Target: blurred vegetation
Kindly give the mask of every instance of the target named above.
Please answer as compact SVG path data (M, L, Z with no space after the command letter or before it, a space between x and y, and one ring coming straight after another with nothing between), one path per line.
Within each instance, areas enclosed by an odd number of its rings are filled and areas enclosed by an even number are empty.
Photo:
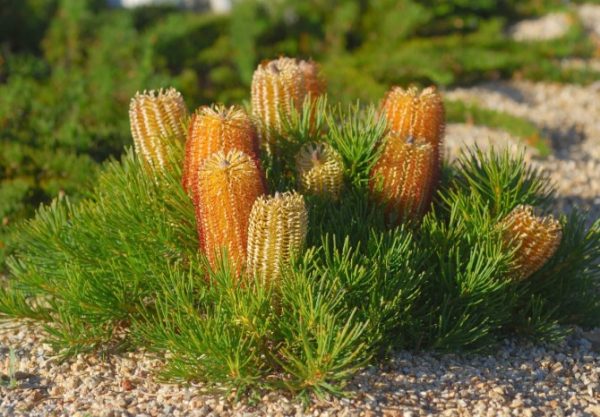
M340 0L284 0L276 2L253 0L238 1L231 15L195 14L164 7L144 8L131 11L107 9L103 0L0 0L0 243L0 260L9 243L12 223L31 215L36 206L64 193L75 199L85 194L93 182L100 162L119 154L130 141L127 116L128 100L136 91L172 85L182 92L190 108L214 101L230 103L247 99L253 70L260 60L281 55L311 57L320 61L329 81L330 94L342 101L379 100L389 85L412 83L448 86L513 76L584 83L596 80L599 74L583 70L562 70L556 61L566 56L587 57L596 53L574 14L571 30L561 39L524 45L510 40L505 30L513 21L557 9L569 9L561 0L394 1ZM458 106L450 109L453 120L467 120L466 112L470 111L475 122L513 125L516 120ZM535 127L517 122L525 136L535 136Z

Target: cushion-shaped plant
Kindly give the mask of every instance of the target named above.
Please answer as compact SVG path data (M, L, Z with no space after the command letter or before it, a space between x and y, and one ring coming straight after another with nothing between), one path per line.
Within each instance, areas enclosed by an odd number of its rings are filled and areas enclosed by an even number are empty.
M532 205L548 211L553 200L547 177L511 153L469 151L450 164L444 181L439 181L443 108L435 90L392 89L383 106L385 118L372 106L328 106L326 100L304 101L302 109L285 120L287 136L276 147L279 153L252 154L252 129L247 117L236 108L201 109L191 127L185 164L181 147L150 137L121 160L107 164L89 198L81 202L56 201L19 229L8 281L0 283L0 315L45 321L51 344L63 355L122 346L145 346L166 359L163 376L175 381L202 381L208 386L245 392L249 389L286 388L297 394L344 394L344 384L363 366L395 349L474 350L491 348L509 333L547 341L558 341L566 332L559 324L599 325L600 299L595 295L600 274L600 219L587 229L585 218L576 214L556 220L534 216ZM272 122L285 112L297 92L312 95L309 77L317 71L297 60L281 59L260 66L253 85L253 99L272 100L254 112ZM133 108L133 134L161 128L144 119L161 113L158 103ZM303 198L294 187L306 193L327 194L338 198ZM165 155L146 151L165 143ZM266 185L280 193L264 197ZM313 120L319 125L317 135L309 128ZM147 166L170 169L149 172ZM343 171L344 193L339 190Z

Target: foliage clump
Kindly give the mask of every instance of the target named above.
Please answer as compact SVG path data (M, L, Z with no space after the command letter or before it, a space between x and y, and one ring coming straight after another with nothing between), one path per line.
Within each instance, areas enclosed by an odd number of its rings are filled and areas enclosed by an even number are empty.
M442 166L430 143L400 132L390 133L385 113L372 106L329 104L325 98L309 99L299 109L294 105L278 109L282 122L255 159L227 141L240 139L222 126L229 112L216 111L221 142L209 156L189 151L198 131L188 128L186 164L191 193L182 186L184 151L177 140L161 137L161 143L171 143L164 169L151 176L144 168L143 156L128 152L120 162L111 161L101 173L89 198L77 204L64 197L39 210L35 218L21 225L15 254L9 261L11 279L0 290L0 315L44 321L51 342L60 354L144 346L167 359L161 375L175 381L199 380L214 388L236 389L239 393L263 388L283 388L299 395L343 394L347 380L364 365L387 356L395 348L455 351L492 349L506 335L519 335L537 340L558 341L567 331L563 324L596 325L600 322L600 301L594 296L600 277L600 219L587 230L582 216L560 217L551 229L562 234L522 279L515 279L515 265L522 261L522 245L507 244L507 232L515 222L505 220L518 206L534 206L544 214L552 208L553 193L546 177L525 164L522 156L505 152L466 150L455 164ZM293 191L304 173L296 165L297 152L309 143L321 143L335 152L344 185L333 195L300 195ZM388 198L374 198L374 191L391 187L385 180L374 185L373 173L383 165L401 179L392 183L398 190L397 215L390 217ZM255 138L251 133L244 138L250 146Z

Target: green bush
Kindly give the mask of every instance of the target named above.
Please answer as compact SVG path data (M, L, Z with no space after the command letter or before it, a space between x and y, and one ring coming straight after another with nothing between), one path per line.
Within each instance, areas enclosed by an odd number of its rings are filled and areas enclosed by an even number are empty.
M173 381L202 381L216 389L236 389L239 394L254 390L282 388L301 396L330 393L343 396L345 383L360 368L400 348L451 351L490 350L506 335L521 335L537 341L559 341L569 329L560 324L599 325L600 303L594 292L600 275L600 219L586 232L584 219L577 215L560 219L564 236L557 252L541 270L522 282L510 278L515 252L503 243L501 221L518 204L534 205L545 212L553 206L553 192L543 175L525 165L522 157L503 153L466 152L454 165L445 167L442 183L432 209L421 222L410 222L391 228L385 226L383 209L371 201L367 181L385 128L375 117L375 109L357 106L326 106L320 101L316 117L323 129L307 130L311 112L307 107L289 123L287 150L311 140L325 140L342 155L347 183L339 202L308 198L309 230L306 250L286 265L280 284L267 286L259 278L237 279L226 261L212 269L198 249L193 204L180 185L181 148L170 155L173 169L157 177L148 175L140 161L129 151L121 160L107 163L88 198L76 204L64 197L39 210L36 216L19 227L14 256L8 261L11 277L0 290L0 314L5 318L23 318L43 321L50 341L59 354L67 356L94 350L107 352L143 346L168 359L161 375ZM296 182L285 151L279 156L262 156L271 192L288 190Z

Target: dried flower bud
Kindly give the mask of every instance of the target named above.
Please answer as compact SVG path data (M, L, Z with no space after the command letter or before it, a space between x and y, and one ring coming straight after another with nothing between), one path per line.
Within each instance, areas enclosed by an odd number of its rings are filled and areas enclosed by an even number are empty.
M517 279L525 279L537 271L554 255L560 244L562 237L562 229L560 223L551 216L542 217L534 215L532 206L526 205L518 205L503 220L501 224L504 229L504 241L507 246L516 244L515 263L515 272Z
M421 139L409 142L404 141L396 135L391 134L387 138L384 151L372 170L370 184L371 191L377 201L385 205L387 218L390 223L396 224L406 219L419 220L429 207L435 190L438 170L438 162L432 145Z
M234 270L239 274L246 258L248 223L251 209L256 199L264 193L262 174L254 161L249 155L237 150L233 150L226 153L220 151L208 157L198 172L196 190L193 194L200 245L207 257L212 267L216 268L218 264L218 257L225 247Z
M302 193L324 196L328 196L334 200L338 199L342 189L344 176L343 175L343 162L340 154L328 144L322 143L309 143L302 146L296 157L296 166L298 178L298 187Z
M308 216L303 196L294 192L286 192L286 193L260 197L255 202L250 215L248 234L247 258L248 272L264 279L268 282L276 282L280 277L282 265L290 260L291 256L302 248L305 242L307 231Z
M137 93L131 100L129 112L131 132L133 137L136 154L153 170L163 170L167 165L167 156L171 140L183 142L185 138L185 130L184 123L187 113L183 99L180 93L171 87L170 89Z
M386 119L388 128L399 136L404 138L423 139L433 147L436 157L440 158L445 124L444 108L442 99L434 86L419 91L416 87L412 86L406 90L400 87L393 87L386 95L382 103L381 112Z
M249 117L240 107L234 106L229 107L219 106L205 106L197 110L193 116L189 126L186 144L182 183L184 189L190 194L193 190L193 186L197 181L198 170L207 158L215 152L221 151L226 154L230 151L236 149L249 155L258 162L258 146L256 132Z
M283 118L290 114L293 105L298 110L302 108L305 97L310 94L311 98L315 99L324 92L325 85L318 73L318 66L312 61L305 61L283 57L276 60L266 61L260 64L253 74L251 90L252 111L254 116L259 122L259 137L270 152L274 144L275 134L283 134L284 122Z

